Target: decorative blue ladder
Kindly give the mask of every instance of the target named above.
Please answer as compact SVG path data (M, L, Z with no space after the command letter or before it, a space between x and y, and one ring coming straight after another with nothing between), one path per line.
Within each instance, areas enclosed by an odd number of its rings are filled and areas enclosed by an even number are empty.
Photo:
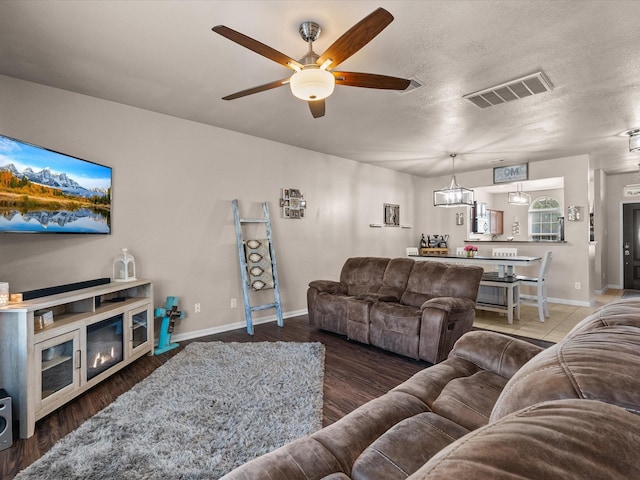
M283 320L276 264L275 250L273 245L268 203L263 201L262 205L264 217L255 219L246 219L240 218L239 211L238 200L234 199L232 202L235 224L237 247L240 265L240 270L242 281L245 315L248 334L253 335L253 325L252 312L275 308L276 312L278 326L283 328ZM266 229L266 234L269 245L269 251L271 259L272 272L274 284L274 302L266 304L252 306L250 302L249 291L249 283L247 262L242 231L242 224L264 224Z

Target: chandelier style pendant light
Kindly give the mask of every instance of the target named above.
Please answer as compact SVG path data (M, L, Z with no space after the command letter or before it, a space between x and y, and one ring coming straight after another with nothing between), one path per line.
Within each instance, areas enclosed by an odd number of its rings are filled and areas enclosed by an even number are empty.
M521 183L517 183L517 192L508 192L508 203L518 205L531 205L531 195L521 190Z
M434 191L434 206L441 207L451 207L468 206L473 205L474 199L474 194L473 190L462 187L457 183L455 176L455 160L456 154L451 154L452 162L452 175L450 184L446 188Z
M629 152L640 152L640 129L633 129L626 132L627 135L629 135Z

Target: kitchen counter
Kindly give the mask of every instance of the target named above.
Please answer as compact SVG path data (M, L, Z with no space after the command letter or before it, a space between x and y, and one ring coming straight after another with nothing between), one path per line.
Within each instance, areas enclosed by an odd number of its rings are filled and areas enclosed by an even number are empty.
M514 240L511 241L507 240L464 240L464 243L469 243L473 244L480 243L489 243L512 244L531 244L536 245L557 244L561 245L569 243L566 241L536 241Z

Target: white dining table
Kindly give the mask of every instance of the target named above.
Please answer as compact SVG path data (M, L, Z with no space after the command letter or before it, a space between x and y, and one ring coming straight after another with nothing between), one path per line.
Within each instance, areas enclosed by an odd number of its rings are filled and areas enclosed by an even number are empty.
M431 256L417 255L408 255L413 259L421 261L434 261L448 263L465 263L477 265L491 265L498 266L498 277L501 278L514 275L514 267L524 267L534 265L541 262L541 257L537 256L481 256L477 255L472 257L457 255L435 255Z

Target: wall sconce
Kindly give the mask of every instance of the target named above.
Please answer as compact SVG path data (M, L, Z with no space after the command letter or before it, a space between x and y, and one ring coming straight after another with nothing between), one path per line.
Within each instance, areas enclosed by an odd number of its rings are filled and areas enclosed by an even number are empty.
M570 221L581 221L583 218L583 207L579 206L568 206L567 211L567 220Z
M456 213L456 225L460 225L459 226L464 224L464 213L460 212L461 213Z

